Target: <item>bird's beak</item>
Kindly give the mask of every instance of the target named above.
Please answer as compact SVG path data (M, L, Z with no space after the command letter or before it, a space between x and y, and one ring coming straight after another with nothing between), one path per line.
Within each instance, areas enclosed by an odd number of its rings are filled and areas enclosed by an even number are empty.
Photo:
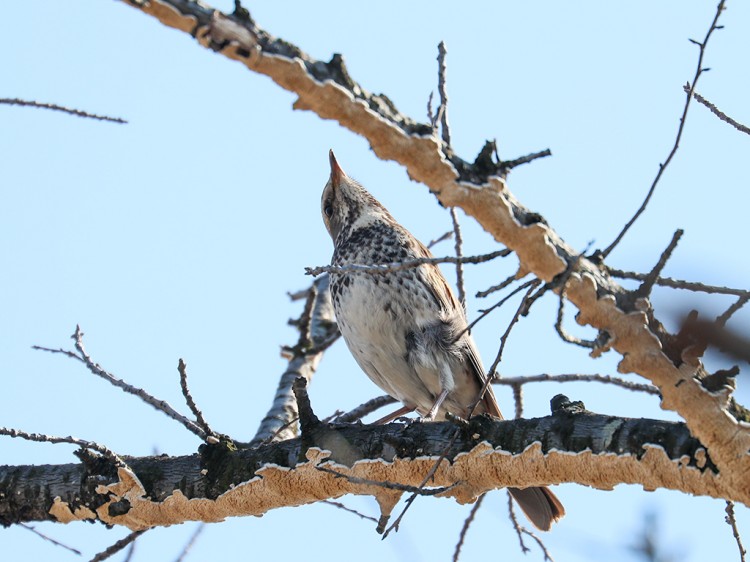
M331 149L329 152L329 159L330 163L331 171L330 179L333 186L338 186L346 175L338 163L334 154Z

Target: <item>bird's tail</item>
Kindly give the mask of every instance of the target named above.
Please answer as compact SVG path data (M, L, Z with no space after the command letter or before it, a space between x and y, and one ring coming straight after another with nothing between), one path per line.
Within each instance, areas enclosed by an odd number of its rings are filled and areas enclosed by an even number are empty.
M546 531L550 530L552 524L562 518L565 514L565 510L562 504L550 489L546 487L533 487L524 489L514 488L508 488L509 492L516 501L526 516L539 530Z

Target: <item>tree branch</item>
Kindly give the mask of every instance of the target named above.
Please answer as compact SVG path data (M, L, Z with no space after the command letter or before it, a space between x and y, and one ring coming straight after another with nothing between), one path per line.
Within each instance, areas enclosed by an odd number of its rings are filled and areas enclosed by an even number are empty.
M133 472L111 470L111 465L79 464L32 466L0 466L0 524L46 520L96 520L137 530L192 520L211 522L232 516L260 515L272 509L338 498L347 493L373 495L379 499L399 492L382 487L383 482L397 482L404 486L419 486L441 452L445 456L429 485L434 488L447 488L442 495L470 503L489 490L509 486L522 487L574 482L607 490L620 483L639 484L647 489L666 488L750 504L750 490L739 491L731 487L684 424L654 420L620 418L586 412L581 405L558 396L554 403L563 405L548 417L502 421L483 416L473 417L456 438L457 426L449 422L374 426L317 424L303 437L237 450L222 445L203 444L199 454L189 456L125 458ZM336 476L320 468L335 470Z
M322 118L336 120L344 127L366 139L379 159L400 162L412 179L428 186L444 206L459 206L498 241L516 253L522 270L548 282L567 269L571 262L577 261L566 287L568 299L579 308L578 321L610 336L606 345L593 351L597 355L612 348L622 355L619 371L639 373L658 387L663 397L662 407L675 411L685 419L691 430L711 452L711 458L722 470L722 485L741 496L747 491L746 474L750 473L750 432L728 413L729 391L707 392L699 378L704 369L698 359L689 356L683 360L683 349L655 318L647 298L634 298L602 271L599 264L579 256L539 215L522 206L509 190L503 178L493 175L448 152L430 124L420 123L400 113L386 96L370 94L350 77L339 54L329 62L317 61L289 42L277 39L251 21L241 21L198 3L181 0L152 0L147 3L128 2L137 9L195 38L200 44L242 64L251 70L268 76L283 88L299 95L293 107L313 111Z

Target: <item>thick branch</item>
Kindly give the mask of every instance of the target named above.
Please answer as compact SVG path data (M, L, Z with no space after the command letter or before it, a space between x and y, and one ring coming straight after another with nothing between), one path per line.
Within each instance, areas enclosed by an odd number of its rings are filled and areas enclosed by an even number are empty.
M504 180L453 155L429 124L421 124L400 113L386 96L368 93L350 77L339 54L327 63L315 60L290 43L274 38L250 20L241 21L199 4L182 0L152 0L147 3L131 3L135 8L155 17L164 24L191 34L199 43L243 64L249 69L268 76L282 87L299 95L294 108L311 110L322 118L335 120L353 132L366 138L377 156L403 164L411 178L428 186L446 207L457 206L476 219L487 232L518 255L521 268L548 282L570 269L572 273L566 285L567 298L581 310L577 320L609 335L608 348L594 350L595 355L612 348L624 356L619 368L621 372L635 372L647 378L661 390L664 408L677 411L687 422L691 430L711 452L712 459L722 470L725 485L744 497L750 486L750 432L727 412L728 392L708 393L697 376L703 373L699 360L687 352L654 318L648 300L632 298L594 263L581 257L551 229L540 215L523 207L509 191Z
M230 516L259 515L271 509L336 498L348 493L377 496L400 493L382 486L362 485L363 481L392 482L417 487L442 452L446 457L429 486L451 488L442 494L469 503L488 490L510 486L520 487L572 482L608 490L620 483L641 484L645 489L668 488L692 494L725 498L750 505L750 493L739 494L726 486L700 444L682 423L603 416L569 407L569 402L549 417L500 421L481 416L474 418L446 452L446 447L457 430L450 422L377 426L316 424L304 437L238 451L225 443L201 446L200 454L180 457L124 458L134 473L122 468L115 472L110 463L27 466L0 466L0 524L45 520L69 521L91 519L127 526L135 530L193 520L218 521ZM319 470L323 465L337 474Z

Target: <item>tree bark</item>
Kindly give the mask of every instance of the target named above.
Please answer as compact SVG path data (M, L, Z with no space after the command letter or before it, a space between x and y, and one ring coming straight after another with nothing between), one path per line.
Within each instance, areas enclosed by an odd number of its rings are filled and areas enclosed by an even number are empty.
M424 183L445 206L459 206L497 240L518 254L521 272L530 272L546 282L565 280L565 296L580 309L577 321L600 331L600 343L593 356L615 349L623 358L618 367L622 373L634 372L653 382L661 391L663 408L676 411L686 422L691 431L709 450L728 489L743 497L750 492L750 427L736 418L730 402L732 388L729 380L717 391L708 391L701 381L705 374L700 358L703 350L695 342L669 334L654 316L648 298L628 292L612 280L601 265L579 255L549 226L542 216L525 208L510 192L504 178L502 163L495 165L483 161L472 164L458 157L429 124L422 124L400 113L385 95L372 95L351 78L340 54L325 62L316 60L291 43L271 36L250 18L224 14L209 7L184 0L122 0L167 25L191 34L200 44L245 65L248 69L268 76L280 86L299 95L293 107L313 111L322 118L331 119L368 140L378 158L400 162L413 180ZM552 287L559 292L563 284L558 282Z
M604 416L585 411L583 405L559 396L552 400L556 410L548 417L502 421L479 415L464 425L449 422L376 425L323 423L302 411L302 437L237 451L230 442L202 446L198 454L178 457L160 456L124 459L129 467L117 469L105 458L81 452L82 464L0 467L0 523L6 526L17 522L97 520L135 530L190 521L219 521L231 516L261 515L274 508L300 505L352 494L375 495L386 519L403 492L419 485L438 459L443 457L427 492L453 498L462 503L473 502L486 491L506 487L523 487L571 482L608 490L621 483L639 484L648 490L664 488L738 501L750 506L750 497L733 489L683 423Z

